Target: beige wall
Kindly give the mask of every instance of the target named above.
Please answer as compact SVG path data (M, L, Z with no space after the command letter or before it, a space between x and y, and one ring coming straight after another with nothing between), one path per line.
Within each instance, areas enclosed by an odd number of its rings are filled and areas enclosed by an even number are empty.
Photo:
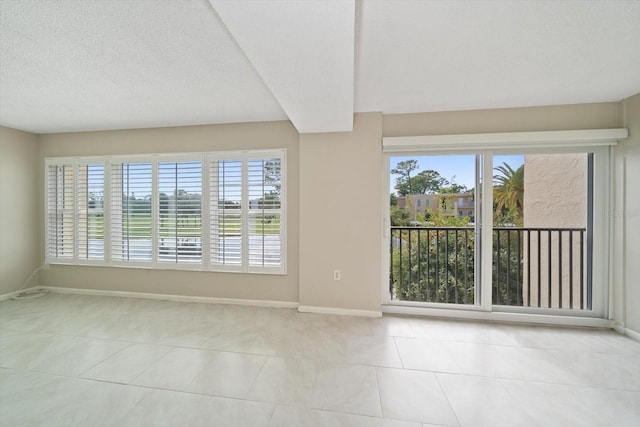
M37 153L38 148L36 135L7 128L0 126L0 295L6 294L19 288L40 265L39 251L40 245L38 229L41 222L38 210L37 195L39 163ZM37 273L25 287L33 286L39 282Z
M209 297L298 302L298 193L299 171L298 134L289 121L276 122L182 127L43 135L39 136L40 148L39 168L41 177L45 157L137 154L175 152L202 152L224 150L287 148L288 198L287 275L234 274L230 273L154 270L126 268L89 267L51 265L50 270L42 272L40 284L64 287ZM40 218L44 215L43 179L39 179L38 195ZM40 240L44 241L43 224L40 230Z
M624 212L616 212L616 216L622 216L625 222L625 241L624 248L626 271L624 276L626 284L625 294L626 302L626 327L640 334L640 93L623 101L623 108L624 126L628 128L630 136L624 145L626 180Z
M284 147L288 149L289 195L288 228L288 275L277 276L93 267L54 266L40 275L40 285L214 297L297 302L309 306L380 311L381 300L382 224L381 205L383 201L381 136L390 136L601 128L621 127L622 106L619 102L598 104L494 110L390 115L376 113L356 114L353 132L326 134L298 134L289 122L220 125L43 135L38 137L39 153L30 173L19 190L21 195L32 193L23 202L38 205L37 213L32 219L22 218L40 231L33 234L27 255L20 261L2 257L6 265L20 265L21 274L26 277L43 259L43 158L50 156L78 156L251 149ZM626 102L626 122L633 136L627 143L628 183L640 182L639 100L637 96ZM628 325L640 331L640 315L635 309L640 303L640 291L637 281L628 281ZM628 244L627 257L628 278L640 277L637 264L630 260L640 258L640 248L633 242ZM22 153L25 147L18 148L23 163L34 157L35 136L3 130L14 142L21 137L31 141L31 154ZM640 213L640 199L634 185L627 185L627 210ZM638 215L628 218L629 235L640 234L640 220ZM342 273L342 280L334 281L332 272L338 268ZM14 190L4 183L4 162L2 192ZM3 133L2 153L6 152ZM3 269L2 284L4 290L5 277Z
M408 136L477 133L512 132L613 128L619 127L620 103L598 103L592 104L519 108L463 111L388 115L383 116L383 136Z
M382 157L381 142L382 116L379 112L355 115L353 132L325 134L304 134L300 136L300 306L307 306L380 311L381 297L381 265L382 217L381 208L382 186ZM341 270L341 281L333 281L333 270Z

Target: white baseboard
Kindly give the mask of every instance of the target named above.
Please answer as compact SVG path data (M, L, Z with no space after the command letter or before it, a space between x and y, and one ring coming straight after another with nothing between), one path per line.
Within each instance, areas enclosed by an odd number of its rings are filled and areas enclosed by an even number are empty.
M351 309L346 309L326 307L312 306L298 306L298 311L304 313L330 314L335 315L357 316L362 317L382 317L382 312L380 311L367 310Z
M640 341L640 333L630 329L626 328L624 330L624 334L637 341Z
M10 299L15 295L20 293L34 291L39 289L43 289L46 287L37 286L33 286L33 287L22 289L18 291L11 292L4 294L0 295L0 302Z
M210 297L189 296L168 294L159 294L140 292L133 292L71 288L48 286L40 286L36 288L46 289L54 293L64 293L84 295L123 297L144 299L163 300L178 302L192 302L217 304L240 305L279 308L298 308L298 303L285 301L258 300Z
M618 325L619 324L615 324L613 327L614 331L622 335L625 335L625 330L624 326Z

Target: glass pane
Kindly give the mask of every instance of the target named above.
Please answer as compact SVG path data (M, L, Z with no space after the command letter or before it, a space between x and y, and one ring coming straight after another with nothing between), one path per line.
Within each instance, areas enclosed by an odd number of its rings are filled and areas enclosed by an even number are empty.
M242 160L217 160L210 163L210 206L211 264L228 265L240 266L242 261Z
M112 259L127 261L152 261L152 220L151 216L152 170L152 163L123 163L121 164L113 164L111 168L112 182L111 199L111 243Z
M202 166L201 162L196 161L192 162L159 162L158 169L159 212L158 236L158 262L174 262L197 263L201 261L202 248L201 243L201 230Z
M48 256L54 258L72 258L74 255L74 218L73 214L74 192L74 170L73 165L50 165L48 169L47 191L48 233Z
M249 207L248 230L249 234L248 249L248 261L250 266L280 266L280 251L281 245L280 230L281 187L281 160L277 158L267 158L265 159L249 159L248 164L248 189Z
M591 308L588 299L587 256L589 197L588 182L590 154L582 153L532 154L516 156L494 156L493 257L493 305L503 305L548 308L579 309Z
M78 231L78 255L80 259L104 260L104 164L89 164L87 165L79 165L78 170L78 188L77 199Z
M390 212L391 216L390 281L391 298L396 300L441 303L476 304L475 286L476 256L475 252L476 182L476 155L438 156L393 157L391 163Z

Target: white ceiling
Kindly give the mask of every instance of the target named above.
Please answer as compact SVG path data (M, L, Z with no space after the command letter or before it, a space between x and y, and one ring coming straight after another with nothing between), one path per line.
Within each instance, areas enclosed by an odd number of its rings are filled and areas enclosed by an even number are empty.
M279 120L290 119L300 132L326 132L351 130L353 112L378 111L385 113L401 113L616 101L640 92L640 0L514 1L286 0L239 0L17 1L0 0L0 125L40 133Z

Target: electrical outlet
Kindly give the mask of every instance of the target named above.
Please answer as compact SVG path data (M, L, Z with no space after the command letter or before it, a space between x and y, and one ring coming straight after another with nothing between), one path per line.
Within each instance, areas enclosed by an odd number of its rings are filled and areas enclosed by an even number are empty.
M339 270L334 270L333 274L333 278L336 282L337 281L341 280L341 271Z

